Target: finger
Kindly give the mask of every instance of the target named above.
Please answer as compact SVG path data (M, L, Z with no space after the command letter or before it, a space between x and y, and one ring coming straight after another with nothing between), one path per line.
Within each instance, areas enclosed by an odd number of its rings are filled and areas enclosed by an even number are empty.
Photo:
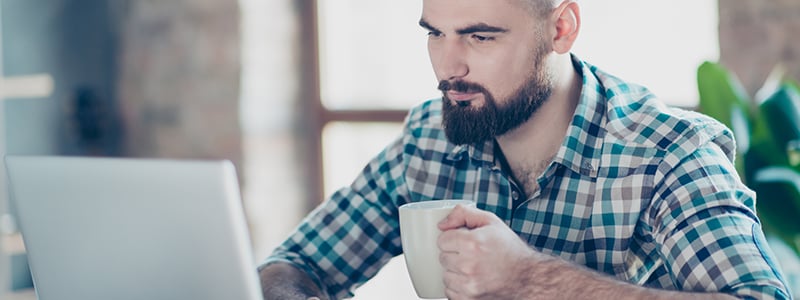
M466 227L471 229L481 227L490 224L492 221L493 214L473 207L468 207L461 205L456 205L447 217L438 223L439 230L445 231L463 227Z
M447 298L451 300L463 299L467 299L465 294L462 293L463 286L461 283L468 278L464 276L450 272L445 272L443 279L444 281L444 293Z
M458 291L455 289L447 288L446 286L445 291L445 295L448 300L459 300L464 299L464 297L460 295Z
M458 260L459 260L459 256L458 252L449 252L441 251L439 255L439 260L440 264L445 271L453 272L456 273L463 274L459 267Z
M437 239L437 245L442 252L450 252L457 253L463 249L464 245L470 238L470 233L468 229L463 227L455 229L442 232Z
M447 272L447 270L444 274L443 279L445 287L445 293L448 299L469 299L469 293L467 292L469 279L467 276L453 272Z

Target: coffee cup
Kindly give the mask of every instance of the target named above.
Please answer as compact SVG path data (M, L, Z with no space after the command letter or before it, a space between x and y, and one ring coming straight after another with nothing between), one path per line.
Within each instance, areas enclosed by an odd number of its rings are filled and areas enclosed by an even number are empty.
M415 290L418 296L425 299L445 298L445 289L443 279L443 269L439 261L440 250L437 245L437 239L441 232L438 228L438 223L446 217L456 205L470 206L474 207L475 203L471 200L461 200L450 199L446 200L435 200L410 203L400 206L399 210L401 241L409 274Z

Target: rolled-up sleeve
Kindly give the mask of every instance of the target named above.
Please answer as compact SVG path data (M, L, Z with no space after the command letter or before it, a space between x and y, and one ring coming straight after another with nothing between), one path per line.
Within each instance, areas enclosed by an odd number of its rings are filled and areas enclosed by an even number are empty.
M674 285L680 290L691 291L721 292L745 299L790 299L786 282L765 239L755 212L755 193L742 184L728 158L716 144L710 143L683 159L675 165L663 168L669 170L656 187L654 201L649 213L653 227L654 239L660 247L660 254L669 272Z

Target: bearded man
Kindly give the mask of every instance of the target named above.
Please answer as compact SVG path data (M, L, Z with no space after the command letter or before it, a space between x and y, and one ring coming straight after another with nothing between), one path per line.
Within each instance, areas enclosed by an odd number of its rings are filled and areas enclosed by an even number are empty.
M376 156L350 186L342 188L313 211L259 269L266 299L346 298L393 257L402 254L397 208L406 203L439 199L473 199L478 208L457 207L438 227L443 231L438 241L447 297L451 299L621 299L790 298L787 286L765 241L755 210L755 194L742 183L732 163L735 149L732 133L718 122L700 114L667 107L648 90L604 72L569 53L579 33L581 16L578 3L572 0L424 0L420 25L428 31L428 51L443 97L425 102L409 111L402 135Z

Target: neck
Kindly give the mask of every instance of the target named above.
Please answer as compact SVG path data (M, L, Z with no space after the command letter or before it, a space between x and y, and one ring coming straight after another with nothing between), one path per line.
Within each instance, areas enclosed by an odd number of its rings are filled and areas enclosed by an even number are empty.
M582 83L582 78L573 67L570 55L552 53L545 65L551 68L554 84L552 94L535 113L530 119L517 128L497 138L499 144L509 164L513 168L520 166L540 165L544 162L548 163L554 157L563 141L579 100Z

